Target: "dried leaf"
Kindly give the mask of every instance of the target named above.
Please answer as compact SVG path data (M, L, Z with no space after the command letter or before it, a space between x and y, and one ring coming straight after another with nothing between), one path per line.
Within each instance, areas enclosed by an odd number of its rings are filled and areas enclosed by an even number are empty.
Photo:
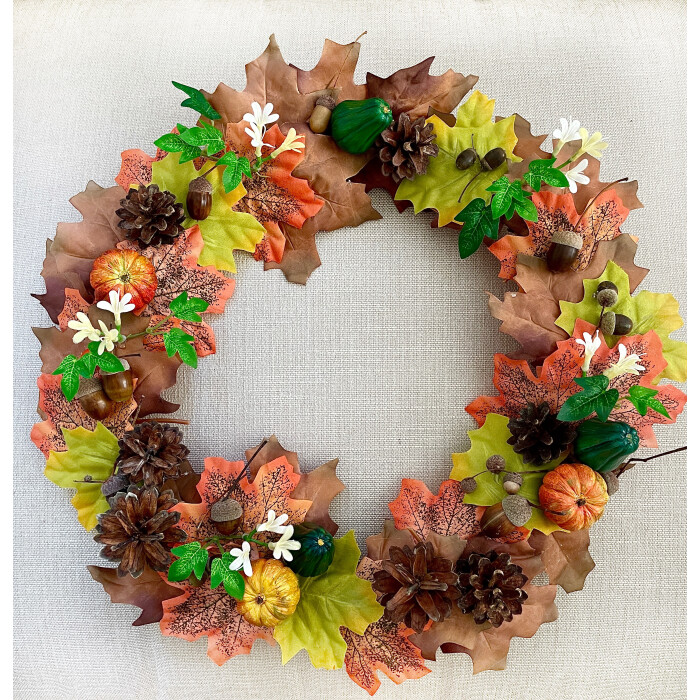
M136 606L142 609L140 616L131 624L135 627L160 621L163 615L163 601L181 595L180 589L172 586L162 579L160 575L149 567L145 568L142 574L137 579L130 576L121 577L116 574L118 569L91 565L87 567L93 579L102 585L105 591L110 597L112 603L122 603Z
M580 223L573 197L569 192L559 193L544 191L533 194L532 201L538 211L538 220L534 222L526 222L529 232L527 236L506 235L488 247L501 263L499 276L505 279L512 279L516 272L516 260L519 253L544 258L550 246L552 236L560 229L573 229L576 225L576 231L583 237L583 245L573 266L574 271L584 270L588 265L599 242L613 239L621 234L620 227L630 213L613 188L600 195L590 209L583 214Z
M58 322L58 316L63 308L65 299L64 288L75 288L85 299L92 300L92 289L89 284L89 276L94 260L106 251L116 246L123 236L117 225L119 218L115 215L124 192L118 187L104 189L91 180L84 191L71 198L70 203L82 214L82 221L75 223L58 223L55 238L48 243L42 274L46 284L46 294L33 294L47 311L54 322Z
M264 440L257 446L250 448L245 451L249 476L249 478L255 479L260 468L264 465L280 457L285 457L289 463L293 466L295 473L300 473L298 458L297 453L286 450L279 442L274 434Z
M515 279L522 291L505 293L502 301L489 293L489 308L492 315L503 322L499 329L521 343L521 348L508 356L514 359L523 359L538 363L555 350L557 341L566 339L569 335L555 323L560 313L560 301L580 302L584 295L583 279L599 277L610 259L627 271L634 292L649 270L634 265L634 258L637 248L637 242L626 233L609 241L600 242L586 270L551 273L543 259L530 256L518 255Z
M484 509L463 502L464 494L458 481L451 479L444 481L441 485L437 496L433 495L423 482L412 479L403 479L399 496L389 506L397 529L413 529L419 536L426 537L429 531L442 536L456 535L463 539L469 539L480 532L480 520Z
M393 623L383 617L368 626L363 635L359 635L345 628L341 628L341 633L347 645L345 660L345 668L351 679L372 696L379 688L381 683L377 671L381 671L398 685L405 680L419 678L430 672L423 662L419 649L407 639L414 632L402 623ZM380 565L365 556L360 562L357 573L359 577L370 580L374 572Z
M385 78L381 78L371 73L367 73L367 97L379 97L390 104L395 117L405 112L413 119L427 115L429 107L444 112L452 112L476 83L478 78L472 75L466 76L451 69L439 76L432 76L428 73L435 57L431 57L414 66L400 70Z
M595 566L588 550L590 539L589 528L573 532L558 531L546 536L534 530L528 543L540 552L545 570L548 575L550 584L556 584L562 587L567 593L582 590L587 576Z

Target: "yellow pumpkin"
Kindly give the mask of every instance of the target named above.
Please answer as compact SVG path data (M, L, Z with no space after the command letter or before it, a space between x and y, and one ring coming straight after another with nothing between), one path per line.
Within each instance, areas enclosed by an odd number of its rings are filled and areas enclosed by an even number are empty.
M273 627L294 613L300 597L300 592L298 583L295 573L276 559L258 559L252 563L252 575L246 578L244 594L238 605L239 611L250 624L262 627Z

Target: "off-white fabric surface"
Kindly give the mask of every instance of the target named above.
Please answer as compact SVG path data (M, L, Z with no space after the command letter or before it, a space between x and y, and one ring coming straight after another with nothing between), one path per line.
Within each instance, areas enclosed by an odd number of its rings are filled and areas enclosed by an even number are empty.
M671 0L492 2L220 1L17 2L15 12L15 476L15 693L20 698L365 698L344 672L313 669L303 651L283 668L278 650L257 642L253 654L216 666L206 657L206 639L192 643L162 636L157 625L132 628L137 609L112 603L84 567L99 562L97 545L78 523L67 494L43 478L43 457L28 440L37 402L38 346L29 326L50 323L31 293L44 291L39 274L46 244L57 222L79 219L67 200L91 179L110 187L124 148L143 147L187 115L170 79L212 90L220 80L240 89L244 83L244 64L260 55L274 31L287 61L308 69L317 62L325 36L346 44L366 29L356 80L369 71L384 76L435 54L434 74L453 69L481 76L477 87L496 100L498 114L521 113L543 134L570 113L610 138L602 161L605 178L638 177L645 210L633 211L623 229L641 237L638 262L652 269L643 286L657 292L673 291L685 312L685 5ZM503 293L495 260L484 248L466 262L459 260L455 234L430 229L428 215L398 214L384 193L372 196L385 219L317 237L323 265L302 288L240 255L236 292L224 315L212 318L219 352L194 371L185 368L169 397L182 402L181 416L192 420L185 437L199 468L205 455L240 459L244 450L272 432L298 453L307 470L338 455L340 476L348 486L331 511L344 532L353 527L360 542L379 530L404 476L422 479L434 490L450 473L450 452L466 449L473 423L463 408L474 396L492 391L492 354L515 347L488 314L484 290ZM591 550L597 565L581 593L558 595L559 621L543 626L534 638L513 640L507 671L473 675L468 655L439 656L428 677L396 686L386 679L376 697L535 699L679 698L685 696L685 460L683 454L633 469L592 534ZM657 429L662 449L685 443L683 417L676 426Z

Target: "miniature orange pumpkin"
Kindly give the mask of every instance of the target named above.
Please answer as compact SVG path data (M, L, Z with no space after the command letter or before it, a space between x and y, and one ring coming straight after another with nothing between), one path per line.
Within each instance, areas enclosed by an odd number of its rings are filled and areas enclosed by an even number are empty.
M539 501L546 517L560 527L566 530L573 531L588 528L601 517L609 497L605 482L599 474L586 465L578 463L576 464L562 464L546 474L539 490Z
M300 590L296 576L292 570L283 565L281 561L273 559L259 559L252 562L252 575L246 578L243 597L238 604L239 611L250 624L263 627L274 627L286 618L293 614L300 598Z
M135 251L114 249L106 252L95 260L90 276L90 281L95 293L95 301L100 301L108 298L110 291L116 290L122 298L127 292L132 295L131 301L135 306L134 312L137 313L142 309L154 298L157 286L157 280L155 270L152 263L149 259Z

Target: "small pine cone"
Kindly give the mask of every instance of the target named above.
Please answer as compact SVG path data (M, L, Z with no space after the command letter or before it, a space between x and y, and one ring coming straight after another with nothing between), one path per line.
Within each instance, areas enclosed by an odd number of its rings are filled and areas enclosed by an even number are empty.
M161 191L156 183L147 186L139 185L138 189L130 189L126 197L120 201L121 207L115 212L120 219L118 227L124 231L127 238L138 242L141 247L163 243L172 243L176 237L183 233L185 227L181 225L185 218L184 206L176 201L175 196L168 191Z
M420 542L412 549L407 545L401 548L395 546L390 548L390 558L382 561L382 569L375 572L372 585L374 592L380 594L379 602L385 606L384 616L394 622L403 622L417 633L422 632L427 624L429 619L438 622L445 620L452 614L454 603L461 595L457 585L458 576L454 571L453 563L448 559L435 556L433 545L428 542Z
M550 408L546 401L536 406L529 401L527 405L522 409L519 418L509 420L508 427L512 435L506 442L513 447L514 451L522 456L524 463L529 463L540 466L558 457L562 452L566 451L576 436L576 429L571 423L560 421L554 416L550 414Z
M426 173L430 157L438 156L438 145L432 142L437 138L431 123L426 124L424 116L419 118L412 122L407 112L399 115L398 123L392 122L391 126L380 134L376 141L376 145L380 148L379 157L382 163L382 172L386 177L391 176L397 183L404 179L413 180L416 174L422 175Z
M141 575L146 564L156 571L166 571L171 561L170 549L186 539L186 532L174 526L180 521L181 513L169 511L177 502L170 490L159 493L157 488L131 486L127 492L119 492L109 500L110 510L99 515L95 541L104 545L101 555L108 559L119 561L118 575L123 576L128 573L135 578Z
M527 594L522 588L528 580L518 565L511 563L509 554L492 551L485 554L472 553L466 558L458 561L456 567L459 574L459 586L463 594L457 603L463 613L472 615L476 624L488 622L494 627L498 627L504 622L512 621L514 615L522 614L522 603L528 598Z
M161 485L166 479L176 479L180 476L181 466L189 453L189 449L181 443L182 433L178 428L162 425L155 420L135 426L134 430L126 432L119 442L120 450L116 465L119 473L128 475L133 483L143 482L145 486Z

